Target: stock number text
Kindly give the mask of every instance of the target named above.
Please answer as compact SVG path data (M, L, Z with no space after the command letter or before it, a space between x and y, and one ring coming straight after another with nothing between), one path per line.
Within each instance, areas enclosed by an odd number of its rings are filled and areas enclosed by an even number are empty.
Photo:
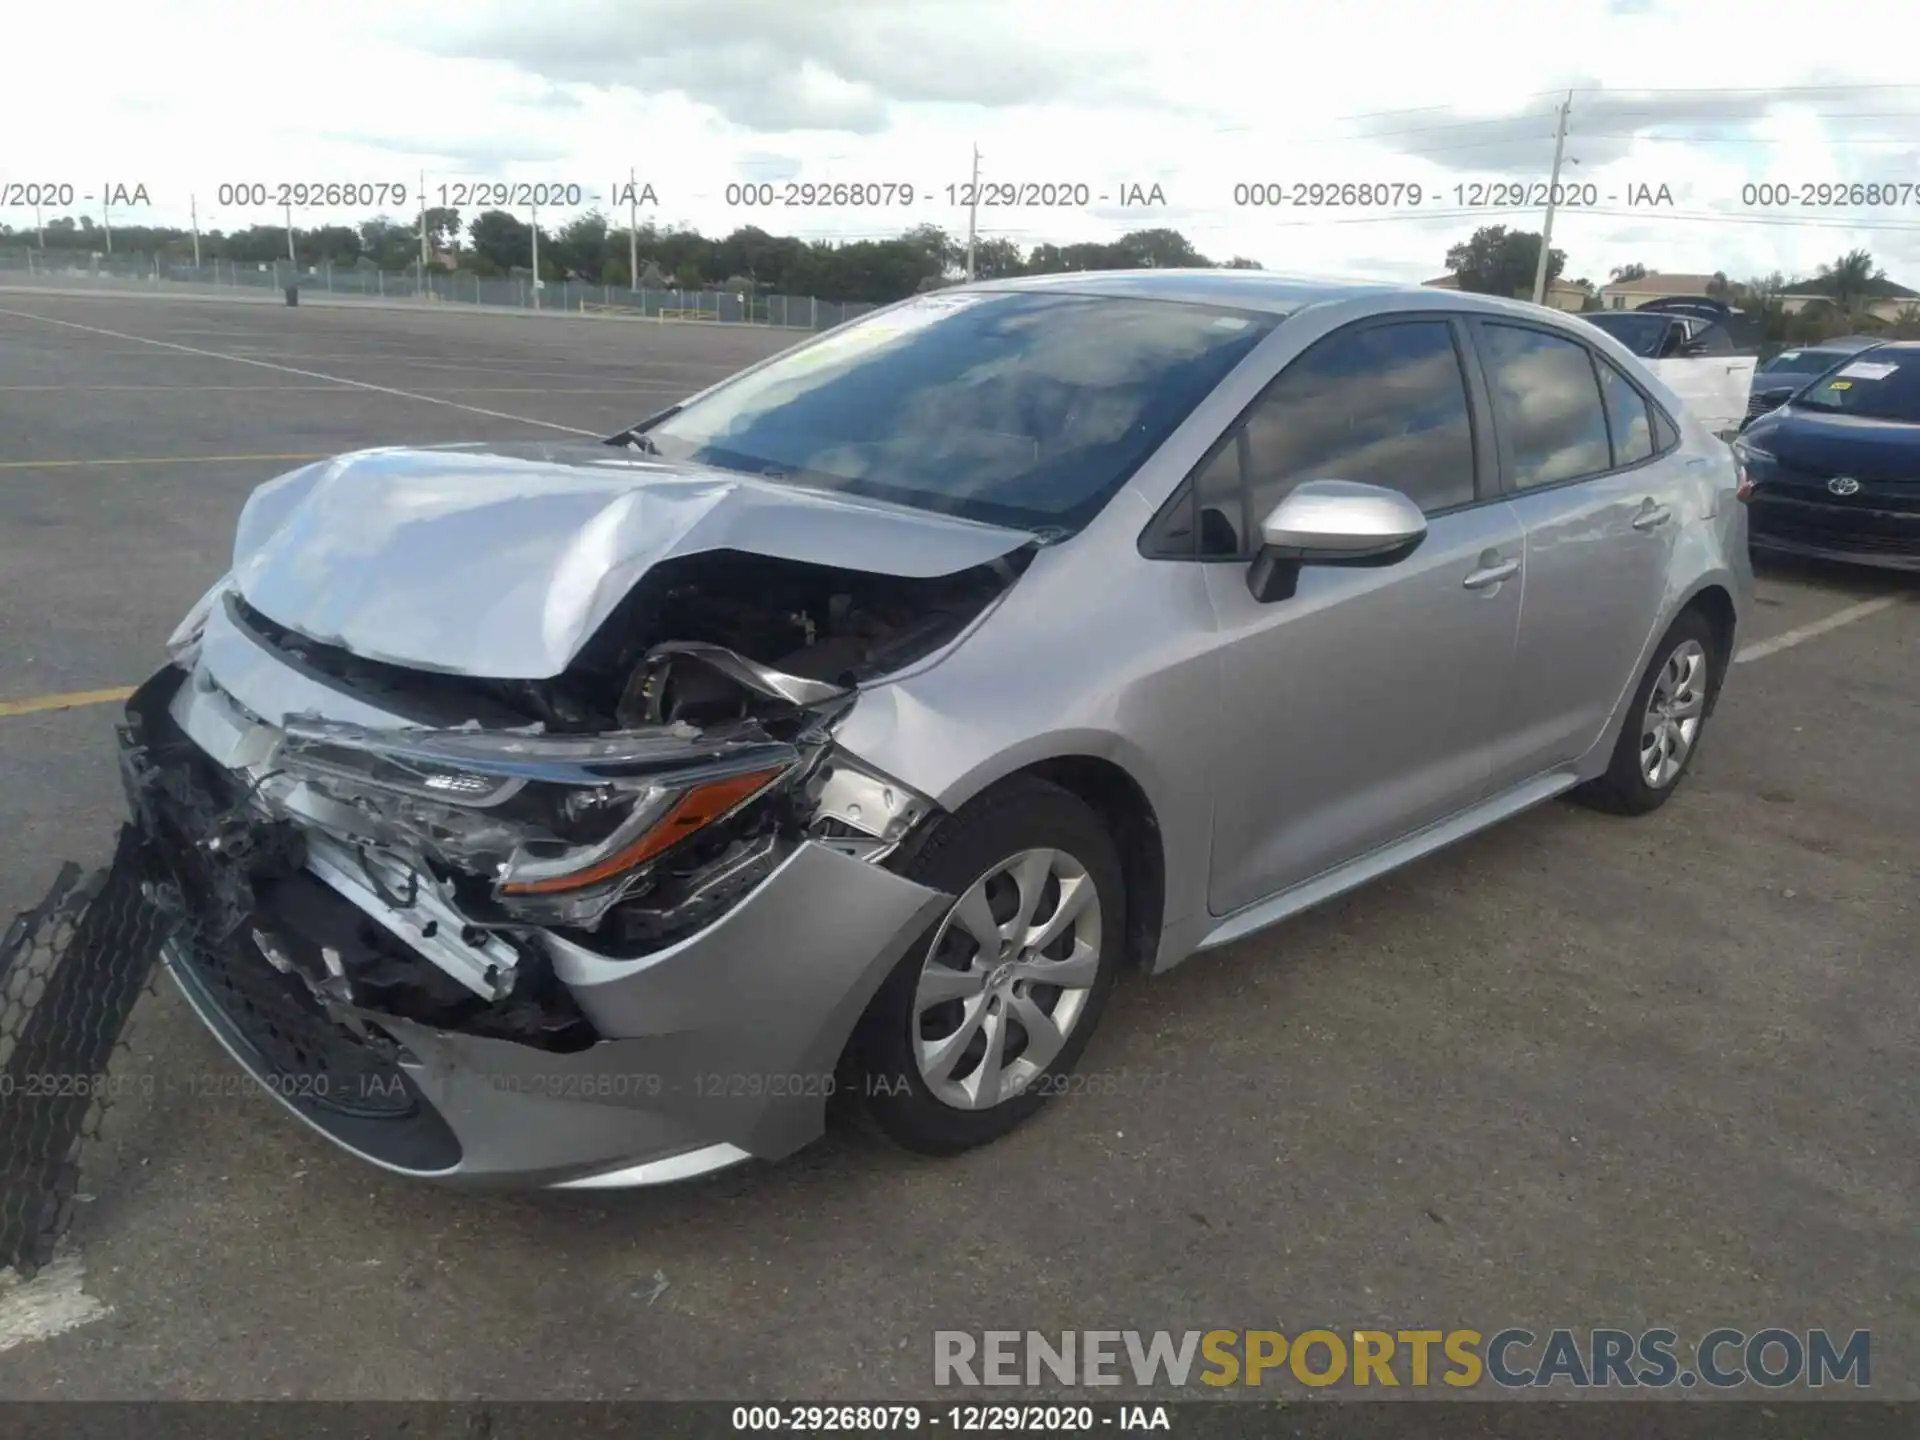
M1920 182L1762 182L1743 185L1740 197L1741 203L1749 207L1904 206L1920 201Z
M1356 206L1386 207L1421 204L1425 193L1421 184L1406 182L1294 182L1239 182L1233 189L1234 206L1266 208Z
M725 188L725 203L730 206L768 208L843 207L878 207L915 204L916 188L907 182L871 182L835 182L733 183Z
M379 181L367 182L312 182L234 182L220 184L216 190L216 203L223 207L263 207L292 208L397 205L407 202L408 192L404 182Z

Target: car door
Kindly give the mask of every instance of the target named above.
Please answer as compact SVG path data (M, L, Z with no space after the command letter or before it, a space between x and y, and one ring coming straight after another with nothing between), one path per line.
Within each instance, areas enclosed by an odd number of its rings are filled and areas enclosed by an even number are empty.
M1625 690L1636 682L1642 654L1662 613L1682 508L1680 478L1686 463L1673 425L1620 367L1561 330L1525 322L1476 318L1471 329L1491 404L1503 485L1525 533L1525 598L1501 728L1506 738L1492 776L1495 789L1572 762L1592 747Z
M1172 506L1203 561L1219 629L1220 693L1196 698L1217 753L1210 910L1228 914L1465 807L1482 793L1489 765L1487 732L1511 662L1519 615L1522 534L1512 509L1494 493L1494 468L1472 406L1459 320L1422 311L1366 321L1330 333L1294 359L1220 441ZM1306 564L1290 597L1262 603L1247 583L1262 520L1296 485L1320 478L1395 487L1421 505L1430 529L1412 552L1388 565Z

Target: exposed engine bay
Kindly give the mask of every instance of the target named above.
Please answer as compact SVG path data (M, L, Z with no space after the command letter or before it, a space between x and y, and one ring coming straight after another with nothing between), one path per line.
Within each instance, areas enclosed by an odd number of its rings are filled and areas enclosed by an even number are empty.
M182 885L214 884L218 904L182 900L182 910L226 917L207 944L254 944L283 975L299 976L340 1024L378 1012L557 1049L592 1043L584 1021L552 974L552 945L574 944L610 958L647 955L710 923L769 875L806 839L881 864L934 808L928 801L835 748L831 731L864 682L907 668L958 637L1019 577L1030 551L935 579L890 577L720 550L674 558L648 571L561 675L545 680L488 680L375 662L287 630L231 592L217 601L236 628L298 670L409 722L404 726L359 726L316 713L280 717L268 759L240 773L213 769L173 724L179 683L131 705L125 747L134 800L209 864ZM182 697L190 710L209 687L206 675ZM191 642L175 653L181 669L199 664Z
M904 668L956 638L1024 569L1030 550L948 576L914 579L852 571L729 551L711 551L670 559L653 568L626 596L562 675L547 680L492 680L446 675L373 661L301 636L241 603L241 618L250 630L299 662L385 705L434 724L540 725L549 733L585 734L677 722L705 725L767 711L762 699L792 708L789 696L767 694L713 654L685 647L719 647L771 671L841 690Z

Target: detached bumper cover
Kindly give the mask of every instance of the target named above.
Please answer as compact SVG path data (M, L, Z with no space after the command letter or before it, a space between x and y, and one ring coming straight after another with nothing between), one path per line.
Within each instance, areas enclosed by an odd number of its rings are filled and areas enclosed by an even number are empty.
M162 954L183 995L232 1055L292 1112L347 1150L392 1172L458 1182L577 1186L646 1184L688 1177L751 1157L777 1160L820 1135L838 1056L872 994L947 898L880 867L804 841L757 888L707 928L638 959L607 957L543 931L528 935L596 1037L570 1051L425 1025L360 1004L323 1003L326 950L367 942L400 949L400 963L432 964L400 943L407 929L374 893L334 888L285 830L264 819L241 827L247 843L209 848L208 807L188 803L186 777L157 785L140 746L124 756L136 823L165 879L148 896L173 922ZM163 671L129 703L130 714L174 720L167 707L180 675ZM193 746L197 783L214 795L224 773Z

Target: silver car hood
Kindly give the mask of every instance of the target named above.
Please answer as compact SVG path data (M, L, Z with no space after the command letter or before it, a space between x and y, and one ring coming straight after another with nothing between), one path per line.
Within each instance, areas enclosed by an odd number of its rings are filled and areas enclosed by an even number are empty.
M594 441L529 444L362 451L310 465L259 487L242 513L236 537L233 579L247 602L281 625L370 659L423 669L497 678L540 679L559 674L649 568L674 556L724 549L906 578L941 576L989 562L1035 539L1029 534L891 504L699 467L680 466Z

